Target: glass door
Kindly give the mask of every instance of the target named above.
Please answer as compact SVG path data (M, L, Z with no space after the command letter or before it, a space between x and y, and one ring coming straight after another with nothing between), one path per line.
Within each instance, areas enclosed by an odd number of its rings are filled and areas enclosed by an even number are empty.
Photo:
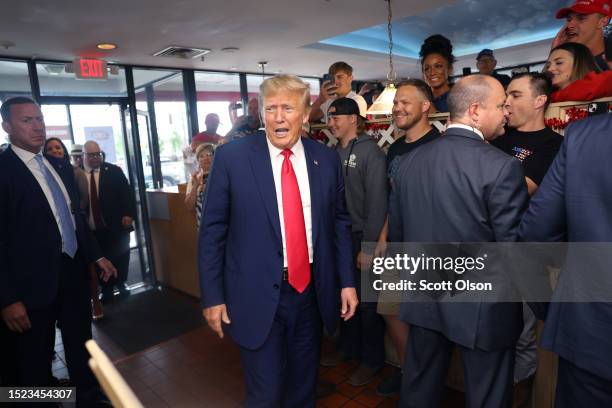
M124 117L121 107L117 102L107 104L67 104L74 144L83 144L92 140L98 143L103 153L104 161L119 166L130 183L136 203L137 212L136 223L136 230L130 234L130 245L132 253L130 257L130 264L128 276L126 283L131 287L139 286L151 275L146 260L146 235L138 233L143 229L143 224L146 219L142 217L142 208L143 204L138 193L138 181L137 174L128 161L128 154L125 133L127 129L124 125Z

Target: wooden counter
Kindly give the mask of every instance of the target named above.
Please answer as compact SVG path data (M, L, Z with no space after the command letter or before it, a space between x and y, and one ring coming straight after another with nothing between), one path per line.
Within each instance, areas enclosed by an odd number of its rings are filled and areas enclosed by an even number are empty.
M178 187L174 186L161 189L147 190L147 199L154 261L157 280L165 285L199 298L200 294L197 267L197 229L195 213L187 209L184 203L185 195L184 186Z

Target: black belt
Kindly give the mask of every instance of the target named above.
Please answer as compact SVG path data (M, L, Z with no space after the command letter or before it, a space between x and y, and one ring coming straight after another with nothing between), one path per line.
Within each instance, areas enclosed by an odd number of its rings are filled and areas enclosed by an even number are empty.
M286 267L284 267L282 271L282 280L284 281L288 281L288 268ZM309 263L311 272L312 270L313 263Z

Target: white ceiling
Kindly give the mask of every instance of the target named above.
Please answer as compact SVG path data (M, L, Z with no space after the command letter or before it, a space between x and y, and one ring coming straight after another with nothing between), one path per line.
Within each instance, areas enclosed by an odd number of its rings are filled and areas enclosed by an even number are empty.
M13 41L17 46L0 52L5 55L43 59L71 60L77 56L101 57L111 62L134 65L260 72L258 61L268 61L266 73L282 72L308 76L321 76L332 62L345 60L355 68L355 79L385 78L388 67L388 56L382 54L337 47L314 44L323 39L385 22L387 15L385 0L222 0L121 0L92 1L82 0L24 0L20 2L5 0L11 3L10 7L5 6L0 14L0 41ZM545 41L540 44L515 47L496 52L500 65L509 65L515 62L539 61L546 55L550 45ZM453 3L457 0L394 0L393 5L394 20ZM213 49L204 61L154 57L153 53L170 45L186 46ZM414 59L395 57L398 76L420 76L418 64ZM119 49L107 53L96 50L95 45L101 42L118 43ZM475 66L474 56L466 56L455 64L456 73L460 73L463 66ZM223 47L239 47L239 51L232 53L221 52Z

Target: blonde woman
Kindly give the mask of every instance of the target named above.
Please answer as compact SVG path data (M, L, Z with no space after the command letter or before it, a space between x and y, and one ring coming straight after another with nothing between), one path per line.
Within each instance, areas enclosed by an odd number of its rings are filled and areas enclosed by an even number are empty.
M212 163L215 147L215 145L210 143L204 143L197 147L195 154L198 165L198 170L192 174L187 187L185 201L186 206L191 210L195 210L196 214L197 225L199 227L201 215L203 194L206 182Z

